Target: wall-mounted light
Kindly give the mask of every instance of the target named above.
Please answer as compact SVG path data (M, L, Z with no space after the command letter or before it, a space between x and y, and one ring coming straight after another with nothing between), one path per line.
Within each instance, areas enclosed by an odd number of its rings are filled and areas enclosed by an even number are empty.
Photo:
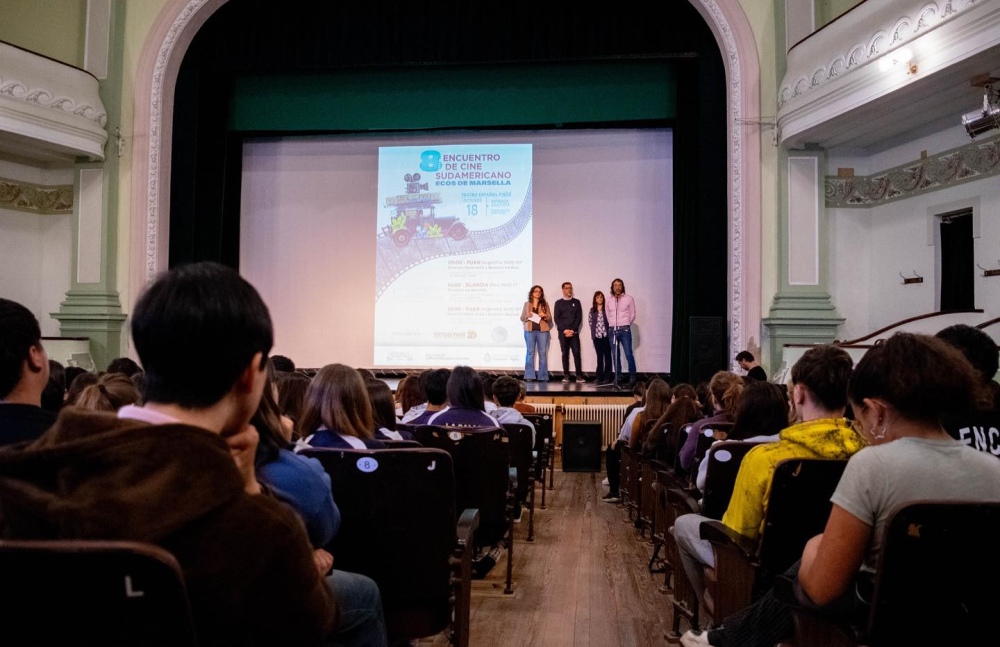
M879 69L883 72L887 72L898 69L904 69L908 75L916 74L918 69L916 64L913 60L913 55L911 50L907 47L901 47L882 56L879 60Z
M981 109L963 115L962 123L972 140L978 135L991 130L1000 128L1000 92L996 91L991 84L985 84L984 89L983 105Z

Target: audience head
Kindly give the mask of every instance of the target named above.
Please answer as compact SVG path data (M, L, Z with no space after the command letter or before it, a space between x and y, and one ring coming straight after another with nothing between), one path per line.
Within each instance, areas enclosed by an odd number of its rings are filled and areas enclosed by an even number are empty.
M301 427L301 433L306 436L315 432L322 426L334 432L364 439L373 438L374 424L371 405L364 380L357 370L341 364L331 364L322 368L312 380L306 393L306 400Z
M898 437L898 425L906 421L940 429L941 419L944 415L964 413L972 407L979 396L982 385L976 370L961 353L940 339L925 335L906 333L897 333L866 352L851 375L847 392L857 421L868 440L875 443L889 441Z
M834 416L842 415L847 403L847 385L852 372L853 361L848 353L841 348L831 345L824 345L809 349L793 366L791 372L791 400L794 407L799 411L805 399L811 400L813 405Z
M421 386L419 377L411 375L407 375L398 383L396 391L396 401L401 409L401 413L404 414L412 408L426 401L425 391Z
M492 402L494 394L493 391L495 381L498 377L491 375L485 371L479 373L483 386L484 400Z
M16 302L0 298L0 401L9 400L29 404L40 405L42 392L49 380L49 361L41 342L41 333L38 321L28 309Z
M81 409L93 411L115 412L127 405L136 404L139 400L139 394L132 381L128 376L120 373L105 373L97 377L96 381L83 389L75 400L74 406Z
M66 394L66 374L63 365L56 361L49 359L49 379L42 393L41 400L41 407L50 411L57 412L61 409L64 403Z
M190 409L206 408L220 401L239 383L251 381L239 392L247 420L257 408L261 391L266 383L266 359L273 342L273 331L268 309L255 289L234 270L215 263L194 263L173 269L163 274L152 283L139 299L132 313L132 338L146 374L146 402L151 403L167 403ZM193 365L209 366L210 370L190 370Z
M522 401L526 397L527 387L526 383L522 380L518 380L519 388L519 392L518 401Z
M277 459L281 449L289 449L291 438L282 422L281 413L274 395L274 389L269 385L263 391L257 410L253 415L249 423L258 431L259 441L255 452L254 463L257 468L267 464ZM268 374L269 380L276 379L277 373L269 363Z
M448 402L451 407L475 409L485 411L483 385L478 373L469 366L456 366L452 371L447 383L447 392Z
M679 383L672 388L672 400L676 401L687 397L693 401L698 401L698 395L694 387L687 383Z
M106 373L116 374L122 374L130 378L134 375L142 372L142 368L133 360L127 357L120 357L111 361L107 368Z
M741 440L755 436L766 435L775 435L787 426L789 421L789 407L787 398L784 392L779 386L763 381L751 380L744 386L736 413L733 427L728 437L731 440Z
M135 387L138 395L138 401L134 404L140 405L145 402L146 380L144 372L140 372L131 376L131 381Z
M655 378L649 382L645 392L645 408L643 412L644 419L649 420L656 420L665 412L671 401L672 392L670 387L667 382L660 378Z
M68 386L64 406L68 406L75 405L80 395L85 388L93 384L96 384L99 378L96 374L85 371L76 376Z
M989 387L983 391L984 398L980 406L987 409L1000 409L1000 386L992 380L997 373L1000 362L1000 350L994 340L982 330L974 327L962 324L958 324L946 328L938 332L936 337L944 341L962 353L972 366L976 369L983 384Z
M639 381L633 386L632 391L633 398L638 402L642 402L644 401L647 385L644 381Z
M730 419L735 418L744 382L740 376L728 371L719 371L713 375L708 384L709 395L713 401L713 410L723 410Z
M311 380L307 375L297 372L277 372L275 379L278 393L277 403L280 413L293 421L296 432L301 433L300 425L305 402L305 396Z
M376 379L366 379L365 383L372 409L374 428L384 428L392 431L396 430L395 402L390 387L383 381Z
M493 396L498 405L502 407L512 407L519 397L521 390L521 385L517 379L509 376L502 376L497 378L493 385Z
M85 373L90 373L84 367L70 365L64 368L66 386L68 391L73 382L76 378L78 376Z
M426 401L431 405L440 406L448 402L448 386L451 375L451 370L442 368L433 370L428 373L425 388Z
M281 355L273 355L270 359L272 366L277 373L295 372L296 368L294 362L288 357Z
M702 412L705 416L709 416L713 414L714 408L711 399L711 395L708 382L699 382L696 387L697 401L701 404Z

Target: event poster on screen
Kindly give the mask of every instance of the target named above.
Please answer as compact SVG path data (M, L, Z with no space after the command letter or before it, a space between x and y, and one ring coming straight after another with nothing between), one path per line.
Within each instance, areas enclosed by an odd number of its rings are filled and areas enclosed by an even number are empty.
M378 199L376 225L376 284L374 364L392 366L453 366L501 367L518 366L523 362L524 348L520 311L532 282L532 144L472 144L463 145L380 147L378 163Z

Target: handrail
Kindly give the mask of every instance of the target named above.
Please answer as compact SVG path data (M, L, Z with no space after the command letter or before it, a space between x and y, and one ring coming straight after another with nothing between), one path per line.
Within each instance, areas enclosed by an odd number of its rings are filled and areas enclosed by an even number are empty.
M984 313L983 309L940 311L912 317L893 323L867 335L851 340L834 342L838 345L842 346L856 344L867 340L893 329L912 322L924 319L945 315L969 313Z

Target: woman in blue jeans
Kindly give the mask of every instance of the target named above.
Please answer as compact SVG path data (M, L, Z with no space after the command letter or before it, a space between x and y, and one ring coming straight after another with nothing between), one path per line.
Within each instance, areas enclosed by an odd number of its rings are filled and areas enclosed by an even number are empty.
M525 342L527 348L525 366L525 381L537 380L544 382L548 381L547 356L550 340L550 332L552 321L550 308L544 297L544 292L541 286L535 284L529 292L528 299L523 306L520 319L524 325ZM536 372L534 355L538 355L538 367Z

